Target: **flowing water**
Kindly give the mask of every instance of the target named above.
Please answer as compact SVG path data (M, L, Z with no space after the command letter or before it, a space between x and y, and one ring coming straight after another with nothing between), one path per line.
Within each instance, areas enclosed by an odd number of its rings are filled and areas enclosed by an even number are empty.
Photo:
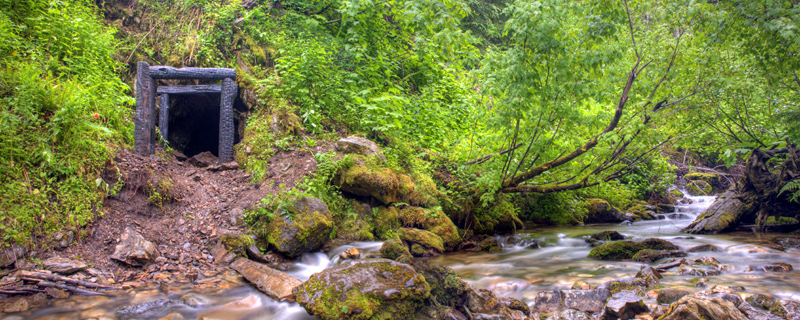
M600 225L538 228L522 231L516 235L518 245L510 245L499 253L461 252L430 258L430 262L449 266L475 287L489 289L501 296L514 297L531 304L539 291L562 289L569 289L578 279L595 287L602 282L634 276L642 264L636 262L600 261L586 258L592 247L581 237L607 230L614 230L634 240L656 237L667 240L684 249L704 244L712 244L721 248L721 252L688 253L687 261L704 256L712 256L730 269L719 275L707 277L709 285L716 284L745 287L747 293L767 293L782 299L800 300L800 272L772 273L758 271L762 266L784 261L800 269L800 249L790 249L784 252L768 247L768 240L776 236L767 234L739 233L720 235L687 235L679 232L713 202L714 197L689 197L692 204L678 205L674 213L664 215L662 220L643 221L628 225ZM51 305L22 313L7 315L1 320L34 319L115 319L116 309L159 299L190 301L190 306L180 303L167 303L159 308L153 308L149 318L157 318L176 313L187 319L203 318L214 319L313 319L296 303L277 302L265 296L233 273L208 282L175 284L168 290L160 290L155 284L148 288L132 290L115 297L99 297L75 296L62 300L53 300ZM357 242L350 245L332 248L328 252L307 254L291 265L287 273L301 280L306 280L313 274L338 263L338 255L350 247L356 247L364 254L377 253L382 242ZM665 287L676 287L701 290L691 284L697 277L666 273L661 282ZM526 249L524 245L537 241L543 247L536 249ZM501 236L500 242L509 242Z

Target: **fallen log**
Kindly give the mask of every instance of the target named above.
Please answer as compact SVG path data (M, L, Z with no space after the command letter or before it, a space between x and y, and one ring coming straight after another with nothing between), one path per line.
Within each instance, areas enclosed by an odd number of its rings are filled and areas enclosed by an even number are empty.
M82 286L88 288L104 289L115 290L121 290L121 287L98 284L84 281L77 280L66 277L56 275L37 272L23 271L18 272L20 276L23 280L34 281L61 281L71 285Z
M47 281L43 280L38 280L38 286L43 287L54 287L62 289L71 291L77 294L96 296L100 295L105 296L110 295L105 293L83 289L72 286Z

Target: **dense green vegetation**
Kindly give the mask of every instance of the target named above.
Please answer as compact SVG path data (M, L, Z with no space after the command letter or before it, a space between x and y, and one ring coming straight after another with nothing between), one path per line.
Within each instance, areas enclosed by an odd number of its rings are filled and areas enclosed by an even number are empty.
M597 196L625 209L635 200L662 200L675 177L666 155L669 150L684 150L730 166L747 158L752 148L779 148L800 140L798 56L797 6L785 1L617 1L517 0L513 1L405 0L291 0L274 2L182 0L168 1L0 0L0 102L0 217L3 242L24 242L63 228L77 229L102 213L102 198L119 187L100 180L103 169L114 170L110 159L116 149L128 147L132 130L130 87L136 61L177 66L237 68L242 99L251 108L243 140L236 148L239 161L257 183L264 177L266 163L276 152L330 142L345 134L359 134L381 143L388 160L384 167L408 174L437 178L441 208L462 228L466 221L499 221L519 218L546 223L573 223L582 220L582 199ZM353 220L354 210L329 181L342 164L318 154L322 170L292 192L313 194L329 203L336 219ZM797 202L799 189L796 182L783 187ZM267 208L282 203L267 200Z

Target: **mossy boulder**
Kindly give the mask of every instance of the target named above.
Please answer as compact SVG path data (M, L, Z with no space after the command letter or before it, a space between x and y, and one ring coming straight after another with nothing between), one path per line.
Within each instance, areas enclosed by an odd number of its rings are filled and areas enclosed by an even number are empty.
M349 220L344 220L341 224L337 224L338 228L337 232L337 236L342 239L357 241L370 241L374 240L374 236L372 232L372 226L368 223L363 220L357 219L347 219Z
M410 265L390 260L377 258L373 259L350 260L311 276L309 280L294 289L293 294L297 302L311 314L323 320L330 319L412 319L418 310L424 308L424 301L429 297L431 288L424 276L416 272Z
M450 251L459 245L462 241L457 228L450 219L446 216L442 210L438 208L434 209L428 209L417 207L407 207L399 210L397 217L404 227L408 227L422 229L426 230L436 235L442 239L445 251Z
M635 261L649 263L668 257L684 257L688 254L686 252L679 250L662 250L648 249L644 249L636 253L632 258Z
M410 247L416 244L422 247L425 253L421 253L415 254L414 250L411 253L416 256L427 256L439 254L444 252L444 246L442 238L437 235L425 230L422 230L414 228L401 228L399 231L399 238Z
M331 214L326 204L317 198L304 196L291 199L292 205L286 206L278 210L273 218L262 233L265 235L266 241L278 251L289 257L296 257L303 253L318 250L330 239L330 235L334 225Z
M595 198L585 199L585 206L587 211L587 215L583 222L588 224L591 223L617 223L626 220L625 214L622 213L605 200Z
M685 197L685 194L679 190L677 189L671 189L667 192L676 200L681 199Z
M701 180L691 180L686 183L686 188L687 192L691 195L698 196L702 196L711 195L714 189L713 189L712 185L705 181Z
M435 298L438 303L446 306L455 307L464 305L468 299L471 288L469 284L464 281L456 272L449 267L431 264L422 260L415 260L413 266L419 273L423 274L426 280L431 287L431 296Z
M389 239L395 236L395 231L401 226L399 218L399 212L400 210L393 206L389 207L380 206L373 209L372 223L373 229L372 234L379 239Z
M439 193L433 180L428 176L421 174L409 175L380 165L377 160L373 160L363 157L356 157L354 163L346 169L339 172L332 178L332 183L338 186L341 190L355 195L372 197L385 204L404 203L415 206L430 207L438 205L438 201L436 197Z
M386 241L381 245L380 252L381 256L387 259L393 260L397 260L402 262L411 261L411 255L406 245L399 239L395 238Z
M632 259L640 251L647 249L656 250L679 250L679 248L673 244L665 240L656 238L648 238L641 242L635 242L626 240L609 242L604 243L599 246L592 249L588 256L592 258L603 260L625 260Z
M728 190L719 196L710 207L699 216L689 225L681 231L696 234L715 234L729 229L735 226L741 218L749 214L753 211L753 204L747 204L742 202L736 198L735 190Z
M703 172L691 172L683 176L686 180L695 181L704 181L708 182L711 186L719 186L721 176L717 173Z

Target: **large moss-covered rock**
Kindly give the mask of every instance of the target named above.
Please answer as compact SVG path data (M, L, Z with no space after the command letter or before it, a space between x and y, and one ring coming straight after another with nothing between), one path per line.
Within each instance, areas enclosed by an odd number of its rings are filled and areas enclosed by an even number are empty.
M298 303L310 313L321 319L411 319L424 305L424 300L430 296L430 287L427 281L409 265L385 259L372 259L350 260L339 265L325 270L314 275L300 286L294 289L294 296Z
M701 180L691 180L686 183L686 188L687 192L691 195L698 196L702 196L711 195L713 191L713 188L711 184L705 181Z
M737 199L734 190L730 189L717 197L712 205L692 222L689 226L686 227L681 231L696 234L715 234L729 229L735 226L742 217L751 213L754 207L750 204L744 203Z
M625 241L617 241L604 243L599 246L592 249L588 256L594 258L604 260L624 260L631 259L638 253L643 250L649 249L652 250L679 250L679 247L665 240L656 238L648 238L641 242Z
M398 217L403 226L408 227L422 229L426 230L436 235L442 239L446 251L450 251L460 244L462 241L457 228L449 218L444 213L441 209L428 209L417 207L407 207L398 211Z
M317 198L304 196L293 199L292 204L281 209L289 212L276 212L275 216L263 232L266 241L280 252L290 257L296 257L303 253L318 250L330 239L330 235L333 228L333 222L331 214L326 204Z
M444 252L444 245L441 237L428 231L412 228L401 228L399 231L399 236L401 240L410 246L418 245L424 248L425 252L419 252L416 254L412 251L415 256L426 256L438 254Z
M395 260L402 262L407 262L411 261L411 255L407 247L400 239L394 238L386 241L381 245L380 252L381 256L388 259Z
M332 183L339 186L341 190L357 195L373 197L385 204L398 203L404 203L416 206L431 207L439 204L435 196L439 193L434 182L429 176L418 174L413 177L395 170L383 167L375 161L358 156L350 167L337 173L332 179Z
M622 213L605 200L593 198L591 199L586 199L587 217L584 219L584 223L617 223L625 220L625 214Z
M716 173L708 172L692 172L685 175L684 174L684 178L691 181L704 181L708 182L711 186L718 186L720 181L720 174Z

